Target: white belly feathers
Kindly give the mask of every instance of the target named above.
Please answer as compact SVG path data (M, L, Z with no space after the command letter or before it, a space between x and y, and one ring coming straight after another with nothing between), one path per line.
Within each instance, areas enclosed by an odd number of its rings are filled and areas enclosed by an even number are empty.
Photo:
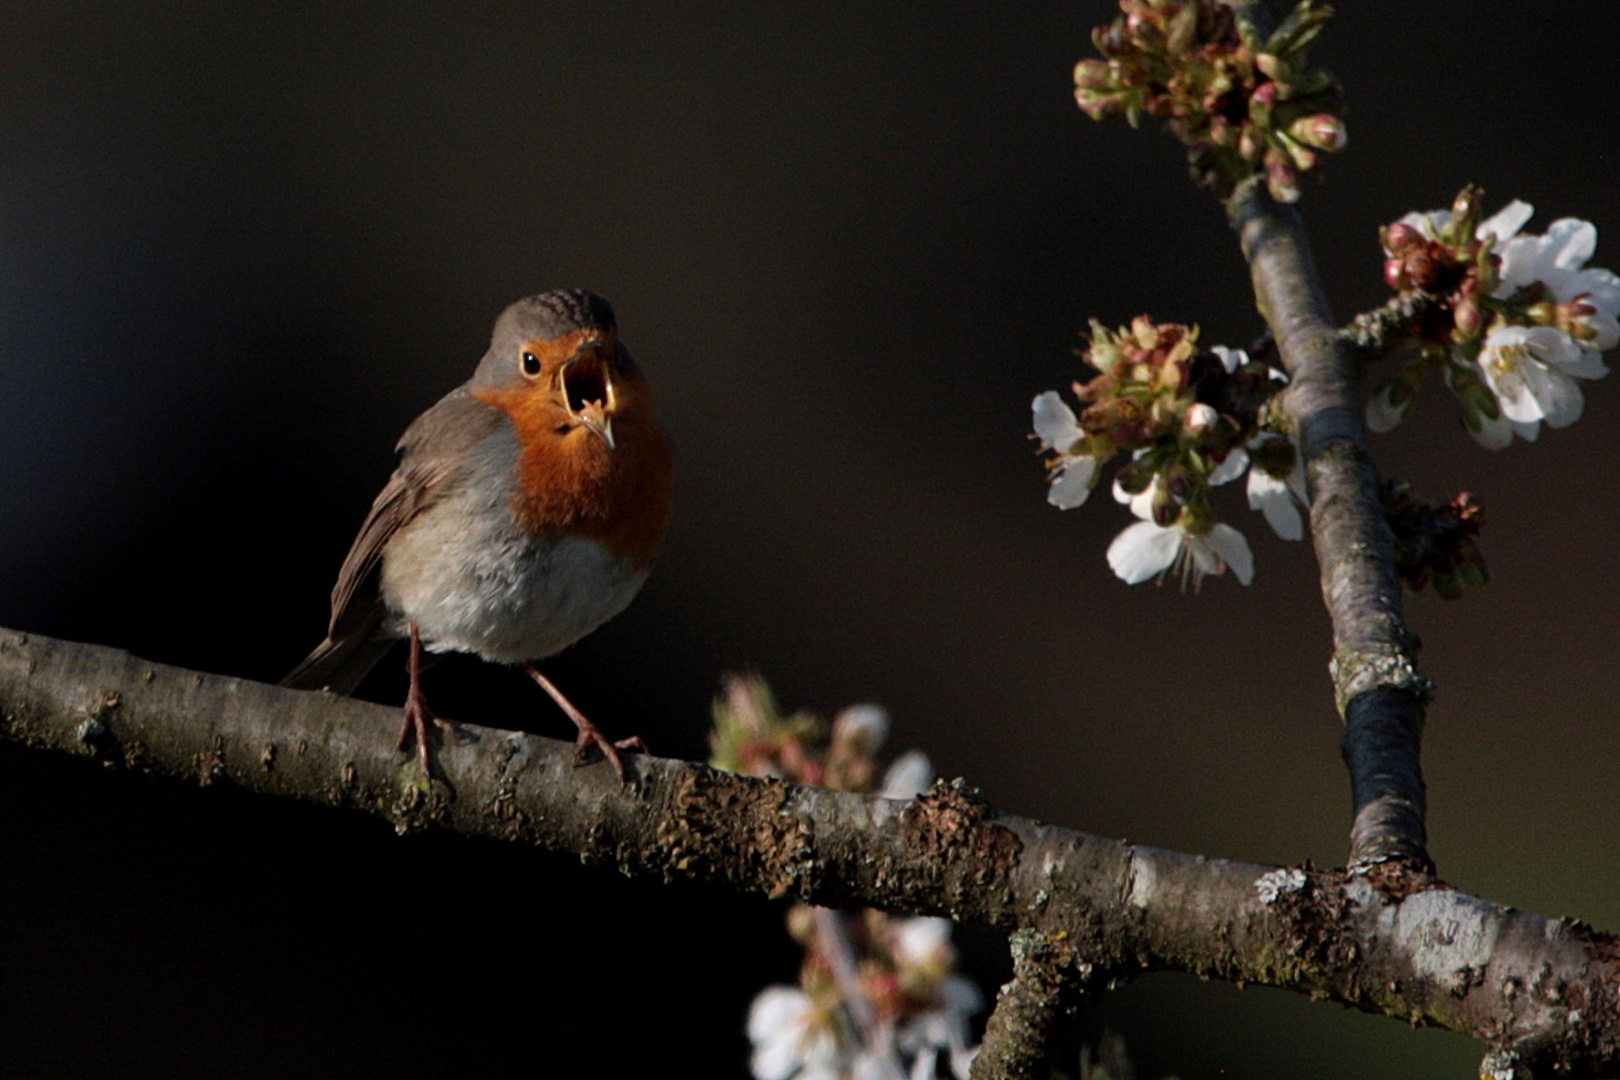
M548 657L575 642L626 608L647 578L649 568L632 568L594 540L565 536L552 539L527 536L510 515L514 481L501 478L502 468L481 468L395 534L385 549L381 579L383 594L395 622L389 630L406 637L413 622L430 652L465 651L499 663L521 663ZM509 465L516 453L516 440L497 437L487 440L488 466Z

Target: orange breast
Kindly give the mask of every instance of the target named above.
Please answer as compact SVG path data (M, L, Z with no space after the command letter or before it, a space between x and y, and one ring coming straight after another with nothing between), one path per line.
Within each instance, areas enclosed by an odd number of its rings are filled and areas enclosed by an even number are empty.
M620 397L612 427L618 448L611 450L589 430L574 425L548 392L527 385L499 390L474 390L476 396L509 415L520 440L519 491L512 505L514 515L530 535L574 535L595 540L638 569L650 564L660 547L669 516L672 481L672 457L667 436L652 416L650 391L644 378L621 376L617 386Z

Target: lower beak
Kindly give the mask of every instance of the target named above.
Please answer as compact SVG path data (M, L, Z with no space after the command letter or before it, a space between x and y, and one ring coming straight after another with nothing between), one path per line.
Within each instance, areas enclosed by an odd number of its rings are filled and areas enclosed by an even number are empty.
M613 435L611 418L605 412L601 402L587 402L577 415L582 425L602 440L610 452L616 449L616 443Z

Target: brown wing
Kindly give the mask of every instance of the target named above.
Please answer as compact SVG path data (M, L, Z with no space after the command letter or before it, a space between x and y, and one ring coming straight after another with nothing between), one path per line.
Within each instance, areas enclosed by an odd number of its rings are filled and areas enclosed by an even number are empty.
M466 469L467 451L490 434L502 420L499 411L475 399L464 385L444 398L414 422L399 442L400 464L372 506L340 570L331 598L331 617L326 639L282 681L282 685L303 689L325 688L348 695L393 644L382 628L387 613L379 582L383 551L393 536L458 482Z

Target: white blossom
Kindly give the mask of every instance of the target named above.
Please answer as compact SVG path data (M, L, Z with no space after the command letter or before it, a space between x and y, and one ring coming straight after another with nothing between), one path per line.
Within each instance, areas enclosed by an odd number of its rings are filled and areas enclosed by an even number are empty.
M1072 452L1085 436L1074 413L1061 399L1055 391L1047 391L1034 397L1032 404L1034 432L1043 444L1060 455L1051 470L1048 502L1063 511L1083 505L1089 495L1095 481L1098 465L1096 458L1089 454Z
M1519 435L1533 442L1543 421L1555 429L1567 426L1580 418L1585 403L1577 379L1596 379L1608 373L1597 353L1582 350L1568 334L1549 326L1507 326L1489 333L1477 361L1487 384L1497 400L1502 419L1510 423ZM1475 437L1489 446L1500 442L1502 428L1500 420Z
M815 1023L815 1010L810 998L799 988L776 984L760 992L751 1005L747 1022L747 1034L754 1046L750 1067L756 1080L841 1080L846 1065L833 1032Z
M1542 283L1560 305L1570 306L1570 326L1578 345L1590 352L1603 352L1620 342L1620 277L1607 269L1584 266L1596 249L1597 231L1592 223L1570 217L1553 222L1546 234L1517 236L1501 249L1500 283L1492 295L1500 299L1510 297L1519 289Z
M1303 461L1295 442L1295 464L1287 477L1278 479L1261 467L1250 467L1246 494L1251 509L1259 510L1280 538L1297 541L1303 538L1303 520L1299 509L1308 505L1305 483Z
M1206 533L1196 535L1186 531L1179 522L1164 528L1150 519L1139 521L1123 530L1110 545L1107 554L1109 564L1119 578L1130 584L1140 583L1177 569L1185 582L1189 576L1196 587L1205 576L1222 573L1229 567L1242 584L1249 585L1253 576L1253 558L1247 541L1237 529L1223 523L1216 524Z
M1533 206L1520 200L1513 200L1494 215L1480 223L1475 230L1476 239L1483 240L1487 235L1494 236L1493 251L1500 252L1508 241L1517 235L1533 214ZM1436 210L1425 212L1410 212L1400 219L1400 223L1418 229L1431 239L1437 239L1439 232L1449 224L1452 215L1450 210Z

